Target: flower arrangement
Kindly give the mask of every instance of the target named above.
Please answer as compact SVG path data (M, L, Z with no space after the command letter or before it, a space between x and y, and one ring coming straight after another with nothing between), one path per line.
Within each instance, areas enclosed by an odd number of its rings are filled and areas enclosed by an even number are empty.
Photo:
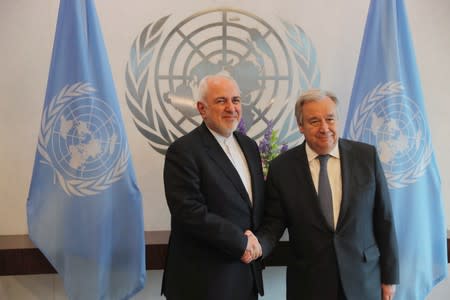
M288 150L288 144L279 144L278 131L273 129L273 123L269 122L265 131L263 137L260 141L258 146L262 162L263 171L265 178L267 175L270 162L280 154ZM238 126L237 130L242 133L246 134L247 129L246 128L245 123L242 119Z
M279 145L278 136L278 131L273 129L273 125L270 121L264 133L263 139L259 142L259 149L261 157L263 169L264 176L266 177L268 172L270 161L277 157L279 154L284 152L288 150L287 144Z

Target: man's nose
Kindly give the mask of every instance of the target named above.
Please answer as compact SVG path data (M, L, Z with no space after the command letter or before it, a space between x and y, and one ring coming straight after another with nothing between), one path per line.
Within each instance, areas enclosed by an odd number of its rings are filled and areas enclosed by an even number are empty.
M225 107L226 110L229 111L233 111L234 109L234 105L232 101L227 101Z
M320 130L324 132L328 131L329 127L329 125L325 119L322 119L320 122L320 127L319 125Z

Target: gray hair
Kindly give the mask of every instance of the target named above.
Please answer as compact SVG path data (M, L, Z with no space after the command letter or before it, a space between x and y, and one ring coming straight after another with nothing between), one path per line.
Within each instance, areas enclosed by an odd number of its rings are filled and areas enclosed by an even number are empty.
M322 100L327 97L329 97L337 106L339 101L334 93L325 90L319 89L311 89L306 91L300 96L295 105L295 115L298 125L302 125L303 123L303 111L302 113L303 105L306 103L316 101L314 102L318 102Z
M202 78L199 83L198 88L198 101L205 102L209 87L208 83L210 80L219 79L226 79L234 83L235 85L238 89L240 91L239 85L237 83L232 77L227 75L221 74L216 74L214 75L208 75Z

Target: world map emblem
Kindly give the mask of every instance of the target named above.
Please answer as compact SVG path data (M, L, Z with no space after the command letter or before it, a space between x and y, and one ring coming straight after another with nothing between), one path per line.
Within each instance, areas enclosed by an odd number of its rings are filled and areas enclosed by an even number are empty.
M42 157L42 162L52 167L56 178L59 184L68 195L80 196L95 195L110 187L113 183L119 180L127 167L129 152L116 114L106 101L96 97L94 87L88 83L80 82L63 88L50 102L44 110L38 144L38 151Z
M164 154L167 148L173 141L200 125L202 121L196 109L198 83L204 76L212 74L223 74L233 77L240 86L243 111L243 119L248 135L256 140L262 137L266 128L270 123L279 133L280 142L291 146L301 141L294 114L294 102L303 90L320 85L320 73L317 62L316 52L311 41L301 27L282 20L274 25L253 14L236 9L218 8L196 13L171 26L171 16L165 16L146 26L138 35L132 45L126 72L126 98L136 126L139 131L147 140L151 147L159 153Z
M390 189L402 188L414 183L423 175L432 158L432 150L430 136L427 129L424 116L415 101L406 96L401 82L392 81L380 84L367 94L356 110L349 129L349 138L376 145Z

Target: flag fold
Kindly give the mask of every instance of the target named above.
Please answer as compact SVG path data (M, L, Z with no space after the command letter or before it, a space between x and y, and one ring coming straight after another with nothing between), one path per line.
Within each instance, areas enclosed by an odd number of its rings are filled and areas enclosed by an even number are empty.
M62 278L69 299L128 299L143 287L145 280L145 251L141 194L137 185L119 105L105 48L94 4L92 0L61 0L59 10L51 62L34 166L27 204L28 225L30 238L44 254Z
M344 131L344 137L376 145L388 181L394 214L400 257L400 282L395 295L395 300L423 300L433 287L447 276L446 230L444 216L439 174L434 154L413 47L403 0L372 0L370 5Z

